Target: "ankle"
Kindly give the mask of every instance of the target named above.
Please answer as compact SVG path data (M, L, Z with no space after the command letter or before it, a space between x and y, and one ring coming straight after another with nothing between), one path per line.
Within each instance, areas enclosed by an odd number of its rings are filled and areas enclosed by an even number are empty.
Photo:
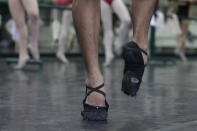
M133 41L137 44L138 44L139 48L140 48L148 53L148 46L147 42L143 41L139 41L134 39ZM142 54L145 66L148 62L148 56L143 53Z
M99 73L92 74L88 73L86 80L86 84L89 86L93 87L94 88L102 84L103 82L104 84L104 81L103 76Z
M148 44L144 42L143 43L141 42L142 43L134 41L136 43L137 43L138 46L145 51L148 51Z
M22 54L24 55L19 55L19 59L23 60L24 59L28 59L29 57L29 55L27 54Z
M87 104L97 106L102 106L102 107L106 106L104 100L105 102L105 98L102 94L95 92L93 92L87 97L86 102ZM94 88L95 88L99 86L103 83L103 78L102 76L98 77L100 75L94 76L96 75L90 75L92 76L88 76L86 80L86 84L91 87ZM106 93L106 89L107 88L103 87L99 89L101 91L105 93ZM88 92L91 90L86 91Z
M57 51L57 53L55 54L63 56L66 55L61 51Z
M148 38L147 40L135 39L134 37L133 41L138 44L139 47L145 51L148 51Z

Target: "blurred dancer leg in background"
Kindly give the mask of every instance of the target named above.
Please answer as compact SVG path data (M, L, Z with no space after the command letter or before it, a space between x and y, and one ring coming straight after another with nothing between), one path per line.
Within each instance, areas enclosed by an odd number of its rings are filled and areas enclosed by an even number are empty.
M62 62L66 64L69 63L69 62L66 57L65 54L66 43L68 42L68 37L69 29L73 21L72 14L72 12L70 11L63 11L62 22L62 27L60 31L60 36L58 44L58 49L56 55L58 59Z
M60 36L58 33L59 37L58 48L56 55L59 60L63 63L67 64L69 62L66 57L65 54L65 50L66 44L68 41L68 35L70 27L73 22L72 13L72 11L67 10L63 10L62 13L62 22L61 20L62 28L60 30ZM72 4L72 0L57 0L56 3L56 5L63 6L70 6Z
M37 61L40 59L39 51L38 46L38 38L39 26L38 22L39 16L39 12L38 5L36 0L9 0L9 8L12 16L15 22L19 32L19 39L20 43L19 54L19 59L18 63L15 67L15 69L22 69L26 64L26 63L29 59L29 57L27 49L28 37L28 33L27 26L25 20L25 12L26 10L28 17L29 21L28 25L29 24L30 41L31 45L30 46L30 50L34 59Z
M52 46L53 46L58 43L59 38L60 28L61 24L59 19L61 12L61 10L55 9L53 9L52 12L52 16L51 16L53 20L51 25L52 33L52 39L53 37Z
M179 20L181 31L182 33L181 34L176 36L177 44L178 44L176 49L175 52L175 53L179 55L179 56L183 62L187 62L187 59L185 53L185 47L188 34L189 22L189 16L190 6L190 2L185 2L187 3L183 3L183 4L178 6L178 10L177 13Z
M125 42L128 35L128 32L130 28L131 24L131 20L128 9L127 8L124 4L122 0L101 0L101 18L104 30L104 38L105 56L105 61L104 65L107 66L109 66L114 58L112 45L113 43L114 38L113 27L113 11L114 11L120 20L120 26L118 30L118 34L117 39L115 42L115 53L119 56L122 52L122 47Z

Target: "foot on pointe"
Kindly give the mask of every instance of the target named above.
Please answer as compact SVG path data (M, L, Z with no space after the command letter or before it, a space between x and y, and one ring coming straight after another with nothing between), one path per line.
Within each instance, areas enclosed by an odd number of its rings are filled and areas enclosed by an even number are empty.
M40 60L40 56L38 47L34 47L31 45L29 45L29 49L31 54L32 54L34 60L39 61Z
M14 69L19 70L23 69L27 62L28 62L29 58L28 54L27 56L23 57L24 58L19 58L19 62L18 63L14 68Z
M62 63L67 64L70 62L68 60L63 53L58 52L56 55L57 57Z
M105 67L109 67L111 64L114 58L113 54L112 56L106 58L104 65Z

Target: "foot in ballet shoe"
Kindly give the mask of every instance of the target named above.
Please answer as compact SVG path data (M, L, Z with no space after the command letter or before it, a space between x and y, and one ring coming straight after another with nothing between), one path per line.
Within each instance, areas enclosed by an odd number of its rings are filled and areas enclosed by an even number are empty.
M125 62L124 73L123 79L122 82L122 90L125 94L134 97L132 96L136 96L141 84L143 75L144 74L145 66L146 66L145 64L146 62L144 61L143 54L146 56L148 55L145 51L140 48L135 42L130 42L124 46L123 49L123 58Z
M67 64L70 62L68 60L63 53L58 52L56 55L57 57L62 63Z
M112 56L106 58L104 65L105 67L109 67L111 64L114 58L113 54Z
M39 61L40 60L40 56L38 47L34 47L30 44L29 43L29 47L28 47L30 52L32 56L35 61Z
M104 91L100 90L104 87L104 84L101 84L101 85L95 88L88 86L86 86L86 95L83 101L83 104L84 108L82 112L81 113L82 116L84 120L95 121L103 121L107 120L108 112L109 105L106 99L106 95ZM102 99L99 99L103 101L101 105L101 103L95 103L95 100L97 100L95 99L101 96L102 96ZM94 97L91 97L91 95L94 96ZM91 102L91 100L94 101L94 102ZM90 96L91 98L91 99L89 98ZM95 93L94 95L92 94ZM95 98L94 100L93 98L94 98Z
M20 70L24 68L24 67L28 61L30 59L28 55L23 58L19 58L18 64L13 68L16 70Z

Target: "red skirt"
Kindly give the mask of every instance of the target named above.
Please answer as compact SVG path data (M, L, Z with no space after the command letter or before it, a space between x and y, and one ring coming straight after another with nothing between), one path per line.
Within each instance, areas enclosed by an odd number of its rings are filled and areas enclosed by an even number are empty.
M107 2L110 6L112 4L113 0L105 0L105 2Z
M56 5L61 6L66 6L72 4L72 0L56 0Z

